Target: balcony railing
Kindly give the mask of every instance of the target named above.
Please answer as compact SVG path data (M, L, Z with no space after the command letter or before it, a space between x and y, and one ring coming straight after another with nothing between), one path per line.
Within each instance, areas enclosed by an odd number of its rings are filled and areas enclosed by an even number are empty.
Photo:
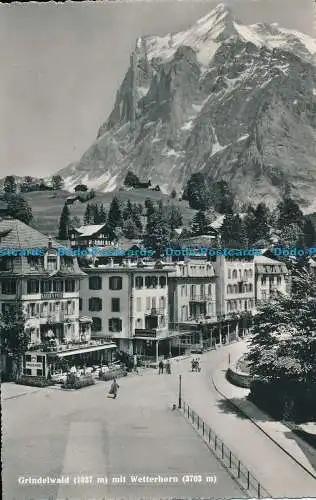
M146 311L145 314L146 315L154 316L165 315L165 308L151 308Z
M190 297L190 301L193 302L203 302L208 300L211 296L205 293L206 294L191 294Z
M44 300L58 299L62 299L63 297L63 292L44 292L46 293L41 293L41 299Z

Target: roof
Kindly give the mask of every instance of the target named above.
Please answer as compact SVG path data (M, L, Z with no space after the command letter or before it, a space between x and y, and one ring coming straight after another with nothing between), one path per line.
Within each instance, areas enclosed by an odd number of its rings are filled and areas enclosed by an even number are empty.
M80 233L80 237L81 236L85 237L92 236L99 231L104 228L106 224L103 224L99 225L84 225L74 230L78 233Z
M225 215L222 215L213 222L210 225L212 228L217 230L220 229L223 224L225 217Z
M279 261L275 260L272 259L263 255L259 255L261 256L255 256L254 258L255 264L260 264L275 265L279 264Z
M17 249L28 248L47 248L50 240L54 248L58 248L63 247L57 241L20 221L16 219L4 219L0 221L0 248L13 248Z

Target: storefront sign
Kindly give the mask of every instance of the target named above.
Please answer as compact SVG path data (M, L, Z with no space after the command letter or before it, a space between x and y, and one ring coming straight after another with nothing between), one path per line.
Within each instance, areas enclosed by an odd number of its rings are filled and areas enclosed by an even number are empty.
M43 367L43 363L41 362L26 362L25 364L25 368L27 369L31 369L33 368L38 369L42 369Z
M156 330L137 329L136 329L135 330L135 335L133 336L146 337L151 338L155 338L156 336Z

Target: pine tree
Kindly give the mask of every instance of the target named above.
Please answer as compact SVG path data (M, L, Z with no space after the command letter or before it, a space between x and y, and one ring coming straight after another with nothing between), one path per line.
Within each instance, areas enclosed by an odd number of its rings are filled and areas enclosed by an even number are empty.
M84 215L84 225L89 225L93 222L93 218L91 210L91 207L89 203L88 203L86 207L86 209Z
M190 178L186 186L182 197L184 200L188 200L190 208L203 211L209 209L211 205L211 201L210 192L207 179L203 174L199 173L194 173Z
M183 223L182 216L180 209L175 205L171 204L166 206L166 213L170 227L172 231L177 228L181 227Z
M59 227L59 231L58 238L61 240L67 240L69 239L70 219L70 212L68 206L65 204L62 211L60 218Z
M269 210L265 204L263 203L259 203L256 208L254 212L254 214L256 221L256 227L257 237L255 241L264 240L268 240L269 238L270 232L269 219L270 217Z
M217 182L213 185L213 189L212 198L213 204L216 211L222 214L234 214L234 198L230 185L225 181L222 180Z
M123 227L123 219L120 202L116 195L112 199L108 215L107 225L110 231L114 232L115 234L115 229L118 227Z
M145 233L144 238L144 243L145 247L155 250L157 256L163 255L164 250L168 245L170 241L170 226L169 226L165 215L162 209L161 204L158 204L158 209L147 218L147 224Z
M146 198L145 203L146 212L146 216L149 217L153 215L155 213L156 209L154 204L150 198Z
M191 232L193 236L203 235L207 235L209 232L210 227L210 223L204 211L198 211L195 215L192 221L192 223Z
M103 204L101 204L99 210L99 224L101 224L106 223L107 219L107 213L105 209Z
M304 239L304 243L305 247L309 248L313 247L316 243L316 234L315 227L312 221L309 217L306 217L303 228Z
M139 232L132 218L131 218L124 221L123 229L123 233L126 238L129 239L134 239L138 237L139 236Z
M14 306L10 308L0 315L1 345L1 353L8 355L12 355L16 365L16 378L18 379L21 373L22 363L22 357L25 353L27 351L30 340L30 336L25 329L25 317L23 310L22 303L18 300Z
M126 204L123 208L122 213L123 220L128 220L131 216L134 213L135 209L132 204L130 200L131 199L128 199Z
M278 221L278 225L279 229L283 229L285 226L289 226L292 224L297 224L301 229L304 224L304 218L303 214L298 205L294 200L286 196L278 205L279 215Z

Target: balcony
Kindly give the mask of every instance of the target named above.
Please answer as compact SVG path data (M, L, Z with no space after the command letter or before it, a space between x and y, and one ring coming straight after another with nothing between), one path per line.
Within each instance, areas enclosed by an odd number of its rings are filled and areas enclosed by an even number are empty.
M192 302L205 302L212 297L207 294L191 294L190 297L189 301Z
M48 342L43 343L29 346L29 351L39 351L51 353L57 353L74 350L85 349L89 347L96 347L111 344L114 342L107 340L102 339L98 340L82 341L76 340L72 341L58 345L54 345L53 341L51 344Z
M46 293L41 293L41 299L44 300L61 299L63 298L63 292L44 292Z
M148 310L145 313L146 316L164 316L165 314L165 308L152 308Z

